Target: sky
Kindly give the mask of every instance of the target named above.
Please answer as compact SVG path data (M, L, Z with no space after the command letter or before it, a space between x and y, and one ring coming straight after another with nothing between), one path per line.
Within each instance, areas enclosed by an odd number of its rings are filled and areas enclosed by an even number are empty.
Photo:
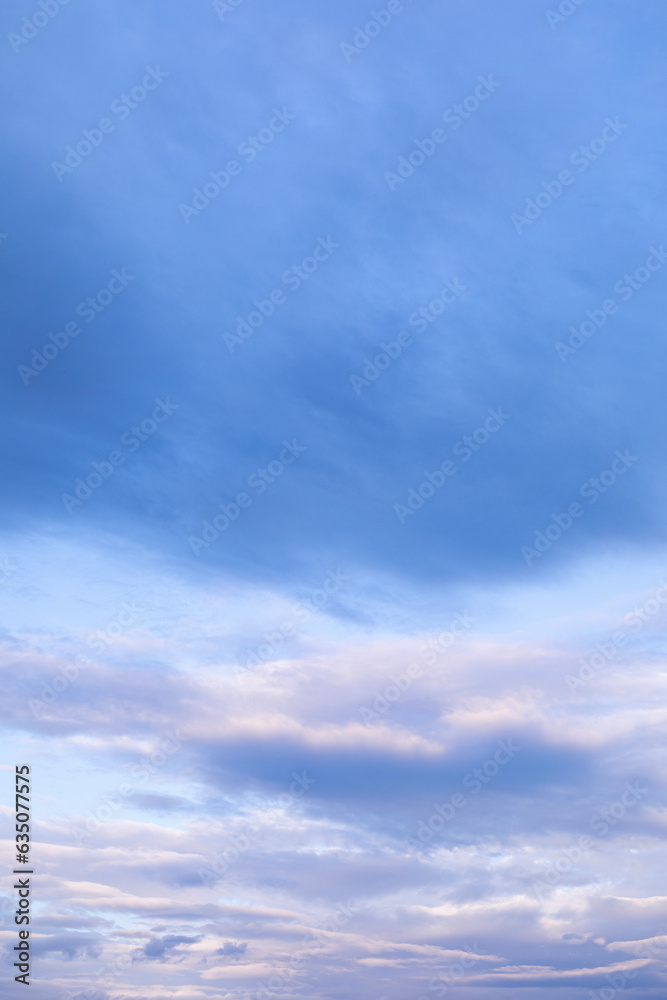
M667 926L664 663L667 617L663 356L667 266L665 8L658 0L509 0L397 0L160 2L7 0L0 15L0 55L4 85L0 211L3 436L0 547L1 790L0 953L7 996L15 994L14 766L31 766L31 984L33 1000L506 1000L662 1000L667 982Z

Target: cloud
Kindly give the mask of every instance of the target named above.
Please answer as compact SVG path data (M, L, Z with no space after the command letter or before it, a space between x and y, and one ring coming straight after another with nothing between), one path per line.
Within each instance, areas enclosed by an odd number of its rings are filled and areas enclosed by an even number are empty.
M153 938L143 947L143 953L147 958L161 960L181 945L195 943L201 939L196 937L176 936L168 936L161 938Z
M39 279L22 240L7 241L2 251L13 276L5 309L14 333L3 395L22 443L7 452L6 524L74 535L104 533L139 544L193 572L190 536L243 490L253 501L199 560L207 567L233 564L242 578L295 578L335 553L340 561L419 581L525 577L520 550L611 463L616 449L636 449L638 464L608 492L535 564L531 579L595 546L642 543L662 536L657 501L662 397L647 359L661 334L650 287L640 292L568 366L560 363L553 345L610 294L617 278L641 265L656 237L655 206L643 188L632 208L618 201L620 178L650 170L650 143L664 111L639 116L643 75L620 78L612 66L637 64L636 43L622 28L605 38L615 57L599 69L594 88L579 86L597 52L598 30L583 12L573 27L582 43L572 73L564 71L559 38L526 12L488 9L479 23L463 11L410 12L401 30L389 30L352 67L343 60L338 41L353 34L358 12L351 1L304 20L297 9L263 23L248 8L222 36L210 7L193 14L170 4L143 16L126 3L103 15L105 37L114 50L133 36L120 63L101 58L93 75L74 57L87 40L87 18L54 21L62 49L47 32L7 65L18 102L4 125L4 140L21 148L28 172L5 171L5 189L14 193L4 227L30 233L30 255L49 260L61 245L57 271ZM592 142L610 113L630 124L618 143L520 237L509 221L580 145ZM382 177L489 72L502 83L490 102L450 134L435 158L392 195ZM180 408L156 433L124 450L125 462L71 515L62 503L151 411L159 394L170 394ZM233 188L185 227L177 207L235 154L244 167ZM49 165L107 112L118 127L86 162L59 184ZM459 468L449 488L400 525L391 507L449 457ZM406 327L416 342L359 398L348 379ZM110 110L111 100L133 86L156 50L167 78L125 122ZM289 292L289 300L232 356L221 339L276 288ZM420 335L413 313L433 299L445 278L459 278L469 289L457 304ZM120 266L136 278L90 325L76 311ZM453 449L499 405L513 415L506 428L465 461ZM259 493L248 480L277 457L284 439L296 439L307 449L297 464ZM292 292L282 277L330 235L341 245L329 262ZM25 386L17 373L77 317L83 331ZM237 148L271 121L275 107L296 116L289 128L251 161ZM602 206L603 240L584 222L592 198ZM647 373L648 388L626 379L628 359ZM66 238L72 223L87 234L85 250ZM243 97L232 109L223 96L235 80ZM464 33L470 57L460 59L455 41ZM264 74L283 80L278 92L263 86ZM342 112L345 107L363 108L363 123ZM45 205L51 213L49 234L39 228ZM196 342L182 333L190 321L200 333ZM640 346L630 334L638 322L645 331ZM57 77L55 92L45 98L44 81ZM44 61L25 68L43 43ZM515 80L531 80L531 100ZM629 435L625 412L636 414ZM217 76L224 50L225 81Z
M247 952L247 942L238 943L227 941L222 948L218 948L215 954L230 958L236 961Z
M34 941L33 946L36 955L60 954L69 961L81 956L85 956L89 958L98 958L102 951L104 938L100 935L90 935L69 933L56 935L45 935L37 937Z

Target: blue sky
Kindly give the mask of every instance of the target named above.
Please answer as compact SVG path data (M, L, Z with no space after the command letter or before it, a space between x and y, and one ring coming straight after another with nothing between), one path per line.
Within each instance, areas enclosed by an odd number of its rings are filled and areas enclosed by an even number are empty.
M0 587L7 793L16 757L36 771L35 863L42 877L35 929L34 991L40 1000L133 998L244 999L267 988L286 998L394 1000L436 996L574 1000L614 989L635 1000L664 996L667 892L661 881L665 814L661 755L665 580L663 308L667 255L664 185L665 10L656 0L503 4L405 0L388 4L155 3L9 3L0 15L5 99L0 234L5 345L0 404L5 411ZM212 881L200 874L246 839L249 846ZM428 821L457 794L464 802L436 835ZM2 955L9 974L13 932L3 903ZM3 837L9 850L12 812L3 805Z

